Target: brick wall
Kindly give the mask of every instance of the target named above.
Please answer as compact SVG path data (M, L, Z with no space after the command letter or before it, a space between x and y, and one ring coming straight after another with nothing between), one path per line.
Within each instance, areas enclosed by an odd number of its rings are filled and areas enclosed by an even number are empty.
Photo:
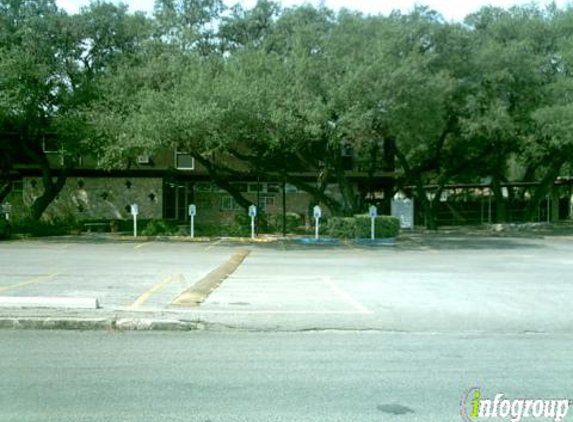
M229 209L225 207L230 199L230 195L222 192L197 192L195 195L195 201L197 208L196 222L199 224L208 225L225 224L230 225L235 223L236 215L241 214L247 215L247 211L238 206L234 209ZM307 216L313 198L309 194L302 192L295 193L287 193L287 212L297 213L303 216ZM266 203L266 214L270 216L274 214L278 215L282 215L283 206L282 201L282 193L260 193L260 199ZM257 193L244 193L244 196L256 204L257 200ZM308 218L304 217L303 221Z
M50 220L56 218L74 218L78 220L93 219L120 219L131 218L129 205L135 203L139 206L139 219L162 218L163 199L161 178L79 178L71 177L56 199L52 202L43 215L43 219ZM23 183L23 191L21 195L21 202L15 200L14 209L15 218L29 214L29 208L33 202L42 192L42 185L41 178L25 177Z

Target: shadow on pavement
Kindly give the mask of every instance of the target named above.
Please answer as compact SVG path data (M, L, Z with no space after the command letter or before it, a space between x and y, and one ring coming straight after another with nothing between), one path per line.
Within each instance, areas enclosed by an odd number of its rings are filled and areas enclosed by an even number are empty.
M508 238L482 238L460 237L441 237L437 238L429 238L407 239L398 242L398 245L403 249L411 248L415 249L427 247L439 250L501 250L524 249L541 249L547 247L538 239Z

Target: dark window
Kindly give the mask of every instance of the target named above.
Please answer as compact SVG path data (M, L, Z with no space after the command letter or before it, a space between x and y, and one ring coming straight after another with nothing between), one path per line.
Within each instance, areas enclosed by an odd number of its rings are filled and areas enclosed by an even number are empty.
M194 168L194 159L190 153L186 152L176 151L175 155L176 167L177 169L186 170L193 170Z

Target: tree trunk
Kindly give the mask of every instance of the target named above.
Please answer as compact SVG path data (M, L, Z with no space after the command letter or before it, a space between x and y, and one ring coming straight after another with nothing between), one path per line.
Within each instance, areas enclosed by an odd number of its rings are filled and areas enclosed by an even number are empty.
M55 181L54 181L50 167L42 165L42 175L43 191L42 195L35 200L31 207L31 217L35 220L39 220L47 208L61 191L66 183L68 172L66 169L62 170L58 175Z
M221 176L218 170L214 164L199 154L193 154L193 157L201 164L206 168L212 181L220 188L226 191L235 201L239 206L247 210L252 203L251 201L246 198L225 178Z
M337 169L337 178L338 184L342 198L342 216L353 216L358 211L357 208L356 197L354 189L352 185L346 176L344 170L340 169Z
M426 229L436 231L434 230L438 230L437 208L434 202L427 199L424 201L425 211L425 225Z
M55 180L53 174L48 158L42 148L38 131L34 129L26 128L23 133L20 139L20 145L23 151L30 159L38 164L42 173L42 179L43 191L42 195L35 200L31 207L31 217L35 220L39 220L47 208L62 190L66 182L70 169L68 166L60 170Z
M507 210L506 203L505 199L503 195L503 191L500 183L500 179L497 175L493 177L491 185L494 195L496 207L496 219L497 223L503 223L507 222Z
M347 177L342 158L342 150L339 144L330 151L332 164L335 173L336 181L338 185L342 199L341 204L342 205L341 212L343 216L353 216L357 210L357 202L354 188Z
M431 201L427 196L425 191L424 186L421 182L417 184L416 190L418 199L418 203L421 203L424 213L424 217L425 225L426 229L431 230L438 230L438 212L439 200L442 190L443 189L438 189L433 199Z
M388 137L384 139L383 149L383 156L384 156L382 168L382 171L394 173L396 170L396 142L394 138ZM396 181L395 177L390 177L388 183L384 188L384 197L382 203L382 212L390 215L392 201L396 188Z
M333 215L341 215L343 206L332 198L325 194L324 190L316 188L316 187L309 184L301 181L290 175L286 175L288 183L307 193L311 194L316 202L319 202L325 205Z
M525 216L526 221L532 221L541 203L545 197L549 194L557 176L558 176L565 161L561 159L561 161L552 166L540 183L539 187L537 188L526 209Z
M12 183L10 182L6 182L1 185L0 186L0 203L4 202L4 201L10 193L12 190Z

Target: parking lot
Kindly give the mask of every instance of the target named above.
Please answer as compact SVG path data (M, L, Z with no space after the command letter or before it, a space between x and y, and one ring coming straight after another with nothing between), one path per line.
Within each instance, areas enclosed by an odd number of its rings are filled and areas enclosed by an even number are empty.
M23 240L0 243L0 296L9 297L96 298L100 306L96 313L115 312L152 313L228 326L255 329L366 329L412 332L571 332L573 317L569 311L573 290L570 276L573 270L573 239L569 237L527 239L519 238L472 238L460 236L427 238L419 242L400 242L395 246L362 247L350 243L334 245L305 245L283 241L266 243L230 242L121 241L86 236L37 240ZM227 262L237 251L246 249L250 252L241 265L198 307L173 306L173 300L211 272ZM13 308L1 308L3 315L20 311Z

